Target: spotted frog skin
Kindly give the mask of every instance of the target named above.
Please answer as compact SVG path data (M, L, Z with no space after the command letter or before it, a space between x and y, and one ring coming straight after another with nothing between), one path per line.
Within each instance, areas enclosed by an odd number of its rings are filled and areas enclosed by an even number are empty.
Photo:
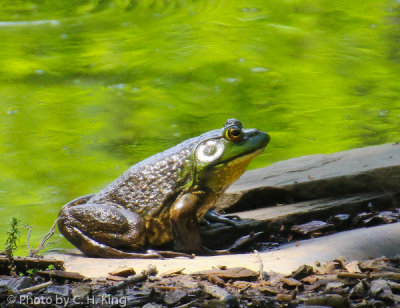
M64 205L59 214L58 225L60 232L73 244L88 256L103 257L137 257L144 256L140 252L143 248L160 246L172 242L175 251L193 253L201 251L203 247L198 225L207 211L211 209L218 198L232 183L242 175L250 161L264 150L269 141L269 135L256 129L244 129L240 121L234 119L226 120L224 128L211 131L185 141L165 151L152 156L132 166L113 182L98 193L80 197Z

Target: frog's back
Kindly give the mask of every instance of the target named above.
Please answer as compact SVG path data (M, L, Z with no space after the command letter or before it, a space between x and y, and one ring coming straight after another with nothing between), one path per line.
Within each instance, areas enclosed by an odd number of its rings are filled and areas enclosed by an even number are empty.
M122 206L127 208L138 214L144 214L151 217L159 215L162 210L168 208L168 205L173 202L181 192L184 187L191 179L193 171L193 162L192 153L197 143L204 138L216 134L216 130L185 141L165 151L152 156L131 167L112 183L90 199L89 203L110 203Z

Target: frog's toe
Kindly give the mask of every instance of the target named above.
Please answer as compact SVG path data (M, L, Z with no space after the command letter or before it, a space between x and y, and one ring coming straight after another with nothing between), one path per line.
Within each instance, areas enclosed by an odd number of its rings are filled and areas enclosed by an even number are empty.
M222 223L226 225L229 225L234 227L238 227L237 221L241 218L235 215L222 215L214 211L210 210L205 214L204 219L205 221L202 222L207 222L209 226L210 223L215 223L217 222Z

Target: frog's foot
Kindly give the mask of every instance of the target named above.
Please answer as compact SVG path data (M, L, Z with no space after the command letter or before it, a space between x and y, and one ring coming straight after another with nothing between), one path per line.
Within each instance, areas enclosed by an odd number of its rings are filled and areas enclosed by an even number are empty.
M236 240L231 246L226 249L229 251L231 251L236 250L252 242L257 238L265 232L255 232L257 233L251 232L250 234L243 236Z
M230 251L227 249L218 250L210 249L204 246L197 252L200 255L210 256L219 255L225 255L230 254Z
M210 225L210 223L220 222L230 226L237 227L237 222L234 220L240 220L240 217L235 215L221 215L214 211L210 210L205 213L203 222L207 225Z
M161 257L162 258L169 258L182 257L193 258L196 256L193 254L189 254L181 252L170 251L156 250L150 249L146 251L148 252L146 253L157 255Z
M260 236L260 235L264 233L265 232L258 232L256 233L252 232L249 234L241 237L237 240L229 247L227 249L217 250L213 250L203 246L198 252L199 254L206 255L224 255L229 254L234 251L244 246L245 245L250 243Z

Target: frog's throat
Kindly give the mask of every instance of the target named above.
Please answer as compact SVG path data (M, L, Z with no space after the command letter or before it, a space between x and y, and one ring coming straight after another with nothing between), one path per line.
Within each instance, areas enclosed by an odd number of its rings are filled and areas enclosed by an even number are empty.
M226 161L217 165L210 169L206 182L204 183L207 188L212 190L218 198L225 190L243 174L251 160L262 152L264 148L262 148L244 155L241 155L233 160Z

